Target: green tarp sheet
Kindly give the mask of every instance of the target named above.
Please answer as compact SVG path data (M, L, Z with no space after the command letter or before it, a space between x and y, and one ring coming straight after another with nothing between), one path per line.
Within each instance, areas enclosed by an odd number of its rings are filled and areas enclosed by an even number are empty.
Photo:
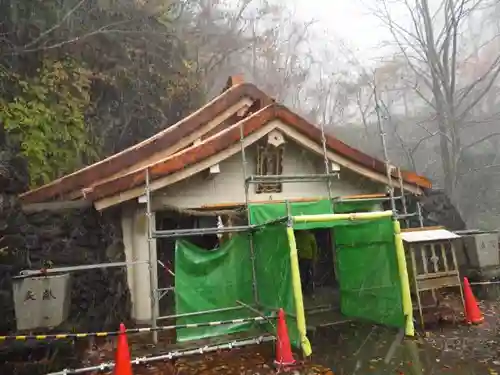
M250 223L255 225L262 224L287 216L287 212L286 203L266 204L249 204L250 216ZM296 202L290 203L291 216L300 215L311 215L328 213L332 213L331 205L328 200L319 200L321 201L307 202Z
M291 202L290 205L291 216L327 214L336 213L370 212L375 211L380 209L380 204L372 201L360 201L362 202L350 201L338 202L334 203L332 211L332 206L328 200L320 200L309 202ZM267 223L277 219L284 218L287 214L286 203L266 203L262 204L249 204L250 216L250 222L255 225ZM326 227L331 226L331 223L327 223Z
M237 306L237 300L250 305L254 304L252 284L252 267L250 257L248 234L236 234L219 248L211 250L200 248L184 240L177 240L175 251L175 294L176 314L183 314ZM208 327L177 329L177 340L181 342L243 331L249 329L252 323L233 324ZM230 320L254 316L250 310L245 309L178 318L177 324L189 324L225 320Z
M366 222L361 222L336 228L335 235L337 258L337 268L340 287L341 305L341 311L346 316L362 318L389 326L404 327L404 316L396 254L392 219L388 217Z
M279 308L283 308L286 314L287 325L290 338L293 345L300 349L300 341L296 321L293 317L295 314L295 308L291 276L290 255L290 251L288 239L286 233L286 226L282 224L270 225L256 232L254 236L255 259L258 296L260 307L266 315L277 312ZM276 328L269 324L265 326L269 332L275 334Z
M309 222L294 223L294 229L310 229L333 228L337 254L336 265L341 291L341 310L346 316L361 318L391 326L404 327L404 316L402 304L401 289L394 240L393 224L390 217L380 219ZM286 206L283 202L278 204L253 204L249 206L252 224L258 224L273 221L286 215ZM332 213L328 200L312 202L289 203L292 215L316 215ZM367 212L380 210L380 204L372 201L347 201L334 204L335 213Z
M342 202L338 202L334 203L334 213L345 213L366 212L370 212L377 211L381 210L381 205L372 201L344 201Z
M337 253L337 267L341 290L341 310L347 316L363 318L379 323L400 327L404 326L404 319L394 243L394 236L391 217L377 220L357 221L336 221L317 223L311 222L299 224L295 229L334 228ZM230 240L213 250L202 249L184 240L177 240L175 252L175 302L177 315L237 306L236 300L249 305L255 305L252 283L252 265L250 254L249 234L235 234ZM300 346L295 317L295 307L291 277L290 252L285 223L274 223L258 229L254 234L255 270L259 308L267 315L283 308L287 315L289 334L292 342L296 347ZM181 342L245 331L256 325L252 323L181 329L177 329L177 340ZM193 324L214 321L237 319L256 316L250 309L243 309L177 318L177 324ZM249 206L252 224L266 223L286 216L286 204L253 204ZM312 215L332 213L329 201L291 203L292 215ZM371 202L342 202L334 209L339 213L371 211L379 208ZM272 323L259 326L271 332L276 333Z

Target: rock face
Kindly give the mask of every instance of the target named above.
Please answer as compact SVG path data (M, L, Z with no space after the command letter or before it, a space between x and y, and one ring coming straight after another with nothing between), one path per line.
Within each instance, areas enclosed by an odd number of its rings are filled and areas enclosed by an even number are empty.
M17 334L13 300L11 278L23 269L39 269L46 266L59 267L121 261L125 260L122 238L119 212L110 212L102 215L91 208L58 212L39 212L28 214L23 212L17 198L18 194L27 189L27 171L22 161L7 151L1 151L0 156L0 310L2 314L0 321L0 334ZM71 291L71 304L68 322L57 328L53 332L116 330L120 322L129 323L131 306L125 268L110 268L79 271L72 274ZM31 363L27 374L47 373L47 363L40 372L33 366L34 358L24 358L23 351L34 345L17 342L17 345L3 344L0 348L0 363L5 363L4 359L18 358L20 364L24 361ZM12 363L6 363L7 369L0 365L0 374L23 374L22 370L15 370ZM40 355L46 362L46 355Z
M0 299L2 310L8 318L0 321L0 331L15 332L15 325L10 278L22 269L39 269L43 267L54 267L84 265L120 261L125 261L121 236L121 227L111 215L101 216L92 209L70 211L57 213L47 212L39 212L27 215L22 212L18 204L14 204L7 218L7 228L4 232L4 242L7 249L7 256L0 259L2 265L1 278L2 293ZM72 273L72 287L70 316L69 321L60 328L91 331L116 328L121 321L128 322L130 314L130 297L126 279L126 271L120 267L94 270L85 270Z
M466 229L466 225L460 214L444 191L435 189L437 190L427 190L423 196L419 198L421 205L423 221L424 226L443 226L447 229L453 231ZM409 213L417 212L416 198L408 195L406 199ZM411 227L418 227L420 223L418 217L413 217L409 220ZM403 212L403 208L401 203L398 199L396 202L396 207L399 212ZM390 202L385 202L383 206L386 210L391 209Z
M54 267L125 261L121 236L121 227L111 215L102 216L91 209L59 213L42 212L28 215L22 213L18 205L14 205L7 219L7 230L3 231L4 243L8 248L5 256L0 257L0 306L4 319L0 320L0 332L16 334L16 326L12 293L11 277L22 269L38 269L46 265ZM120 268L85 270L72 273L71 290L71 301L68 321L56 328L54 332L88 332L116 330L121 321L129 324L131 305L125 269ZM31 363L29 374L37 374ZM17 346L13 349L23 352L25 348ZM0 373L14 373L2 371L0 365ZM14 348L4 347L8 351Z
M432 190L427 192L422 200L422 211L424 219L424 226L434 226L438 225L443 226L452 231L466 229L466 225L460 214L443 190Z

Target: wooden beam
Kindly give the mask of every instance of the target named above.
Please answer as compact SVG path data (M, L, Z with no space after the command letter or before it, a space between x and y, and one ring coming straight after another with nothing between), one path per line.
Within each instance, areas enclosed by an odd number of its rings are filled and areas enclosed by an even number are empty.
M290 203L313 202L330 199L327 196L317 196L319 197L297 198L286 199L266 200L249 200L248 204L276 204L290 202ZM244 207L246 203L242 201L240 202L224 202L207 205L202 205L199 207L189 207L184 209L197 210L205 210L209 211L229 209L237 207ZM372 198L383 198L387 196L383 194L366 194L368 195L363 195L341 196L340 199L349 199ZM161 208L162 202L161 196L155 196L153 199L153 206ZM146 196L143 195L138 198L138 202L142 204L146 203ZM426 230L429 228L423 228Z
M81 200L63 201L45 202L41 203L25 204L22 205L22 211L26 213L31 213L45 211L59 211L77 209L87 208L92 206L92 202L83 199Z
M357 195L341 196L340 199L370 199L385 198L388 196L385 194L379 194L375 193L377 194L361 194Z
M248 204L273 204L284 203L287 201L291 203L306 202L313 202L328 199L328 197L312 197L310 198L299 198L284 200L283 199L277 200L250 200ZM213 210L218 209L238 207L245 206L245 202L224 202L226 203L221 203L210 205L203 205L196 209L207 210Z

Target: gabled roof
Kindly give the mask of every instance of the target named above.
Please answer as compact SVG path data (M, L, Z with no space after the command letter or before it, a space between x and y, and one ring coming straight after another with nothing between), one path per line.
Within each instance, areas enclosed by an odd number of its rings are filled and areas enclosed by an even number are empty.
M242 127L245 138L274 119L280 120L309 138L321 145L321 130L282 105L273 104L264 108L241 121L227 128L197 145L190 147L149 166L150 178L154 180L181 170L199 162L219 152L240 141L240 127ZM90 188L86 193L86 198L95 201L144 184L146 175L145 169L139 169L133 172ZM383 174L385 173L385 164L347 145L334 137L326 135L326 144L329 149L363 166ZM428 180L412 172L402 171L403 181L424 188L430 188L431 184Z
M119 195L130 190L144 186L147 168L152 181L184 171L188 168L206 161L240 142L241 128L245 138L254 137L274 120L286 125L285 132L290 131L320 146L322 142L321 130L284 106L276 104L272 100L251 84L239 84L228 89L211 102L182 121L150 138L124 151L102 161L36 189L23 194L20 199L24 204L47 201L62 196L81 197L94 202L109 197ZM344 143L330 135L326 135L326 143L328 151L337 155L352 166L376 173L379 181L385 178L385 164L378 160ZM256 111L237 122L223 122L206 133L204 139L200 136L200 141L188 146L176 147L177 144L244 97L252 99ZM401 171L405 184L415 187L414 191L431 187L430 181L412 172ZM165 154L158 154L163 150L173 146L173 152ZM127 193L117 201L127 201ZM146 160L156 153L161 157Z

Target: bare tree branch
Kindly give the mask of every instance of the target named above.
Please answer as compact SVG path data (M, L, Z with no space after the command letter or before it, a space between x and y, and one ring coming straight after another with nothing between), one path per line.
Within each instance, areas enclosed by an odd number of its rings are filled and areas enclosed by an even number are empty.
M24 45L23 49L27 49L36 44L42 39L46 36L50 34L57 29L71 17L73 13L75 13L83 4L83 3L88 0L80 0L77 4L62 17L61 21L56 24L52 27L43 32L36 38L30 42Z

